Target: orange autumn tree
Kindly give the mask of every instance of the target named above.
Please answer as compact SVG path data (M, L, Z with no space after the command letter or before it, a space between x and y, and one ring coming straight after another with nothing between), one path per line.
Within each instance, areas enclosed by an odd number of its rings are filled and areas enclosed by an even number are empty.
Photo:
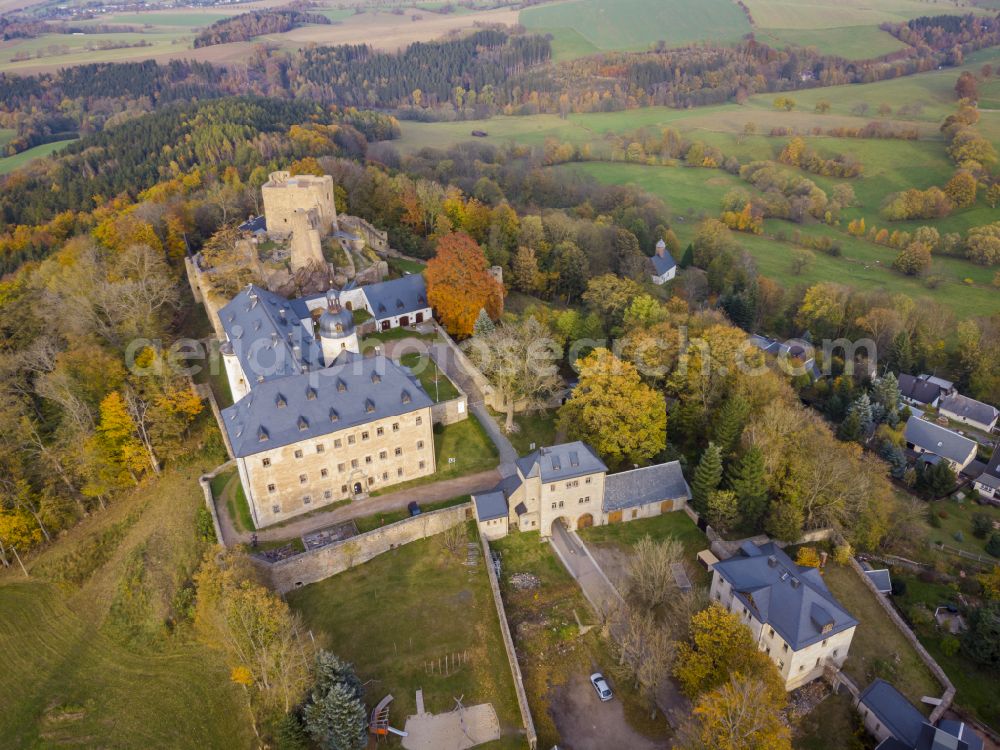
M490 274L488 262L484 253L474 239L464 232L453 232L443 236L437 241L435 257L428 262L425 273L428 290L428 299L442 324L451 335L463 338L472 335L475 322L480 310L485 310L491 319L497 320L503 312L503 286Z

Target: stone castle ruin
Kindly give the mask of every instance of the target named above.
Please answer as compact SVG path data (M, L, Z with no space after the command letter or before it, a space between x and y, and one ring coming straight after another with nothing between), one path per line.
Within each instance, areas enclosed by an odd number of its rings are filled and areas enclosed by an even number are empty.
M269 174L269 180L262 187L262 192L268 237L275 240L289 242L291 271L294 273L313 264L325 264L321 240L338 231L336 208L334 203L333 180L329 174L319 177L308 175L292 176L286 171L277 171Z

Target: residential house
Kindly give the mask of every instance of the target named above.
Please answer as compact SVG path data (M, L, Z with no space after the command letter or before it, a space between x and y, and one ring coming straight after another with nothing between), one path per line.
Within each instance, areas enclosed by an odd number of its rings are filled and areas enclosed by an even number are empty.
M918 454L928 454L947 461L956 474L966 468L975 458L978 446L976 442L942 426L924 419L916 415L912 415L905 426L904 437L909 447Z
M651 270L651 277L654 284L661 285L674 278L676 274L676 263L666 247L666 243L662 239L657 242L656 246L655 253L650 260Z
M993 406L959 394L955 393L941 398L938 407L940 414L958 422L964 423L988 433L993 431L996 426L1000 412Z
M964 722L943 719L935 726L929 723L924 715L891 684L881 679L876 679L860 694L857 706L867 731L879 741L876 750L983 750L983 740Z
M980 475L974 479L973 486L982 498L996 502L1000 502L1000 447L994 449L993 455Z
M942 387L936 383L904 373L898 375L898 381L901 397L908 404L922 408L936 406L943 392Z
M501 538L514 529L523 531L538 530L543 538L550 536L556 523L561 521L567 528L575 529L648 517L682 509L690 497L690 490L676 461L609 475L607 467L586 443L577 441L543 448L516 460L514 473L504 479L491 491L477 494L473 498L481 531L490 539Z
M839 670L845 662L858 623L828 589L818 569L796 565L784 551L771 542L761 545L745 541L737 555L714 564L710 598L737 615L749 626L758 645L777 665L787 690L793 690L821 676L828 666Z
M749 342L765 353L775 358L781 365L783 371L790 375L807 374L814 380L822 378L823 374L816 362L811 345L803 339L794 339L784 342L758 334L754 334L749 337Z

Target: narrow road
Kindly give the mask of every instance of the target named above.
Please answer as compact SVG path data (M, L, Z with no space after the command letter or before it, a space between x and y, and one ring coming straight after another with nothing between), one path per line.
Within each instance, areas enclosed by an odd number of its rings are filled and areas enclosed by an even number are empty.
M409 502L430 503L448 500L462 495L485 491L493 488L501 477L495 469L456 478L417 486L378 496L366 498L326 512L319 512L279 526L256 531L259 541L274 541L295 538L337 523L374 514L405 509ZM223 502L217 502L217 509L226 546L250 542L251 534L246 532L237 532Z
M603 573L576 534L568 530L562 522L556 522L553 526L553 536L549 539L558 556L571 575L578 583L584 594L600 615L606 616L621 599L620 595Z

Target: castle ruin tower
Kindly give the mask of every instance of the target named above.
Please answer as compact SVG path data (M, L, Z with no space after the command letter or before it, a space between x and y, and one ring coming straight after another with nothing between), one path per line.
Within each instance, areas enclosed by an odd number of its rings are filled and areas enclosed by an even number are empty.
M360 347L352 312L342 308L336 292L330 289L327 293L327 307L319 318L319 333L324 365L329 367L340 354L345 351L360 353Z

